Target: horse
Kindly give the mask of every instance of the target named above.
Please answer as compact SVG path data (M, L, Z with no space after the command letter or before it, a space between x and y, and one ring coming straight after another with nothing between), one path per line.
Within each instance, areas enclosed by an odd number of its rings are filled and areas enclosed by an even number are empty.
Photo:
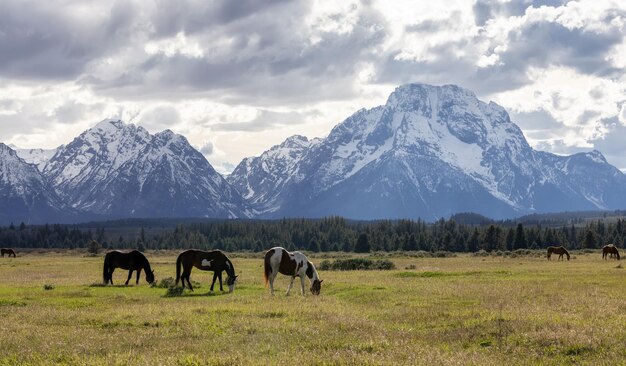
M107 253L104 258L103 275L103 280L105 285L109 283L113 285L112 276L115 268L119 268L129 270L128 277L124 285L128 285L132 275L133 271L137 271L136 278L136 284L139 283L140 274L142 269L146 272L146 281L151 285L154 281L154 271L152 271L148 260L142 253L137 250L133 250L129 252L123 252L116 250Z
M264 279L266 287L269 281L270 292L273 296L274 292L274 281L278 273L291 277L291 281L287 289L286 295L288 296L296 277L300 277L301 285L301 293L303 297L305 294L304 276L308 277L311 282L310 290L312 294L319 295L321 290L321 284L324 280L320 280L318 274L314 265L309 261L305 255L297 251L290 253L285 249L281 247L275 247L270 249L265 253L264 260Z
M568 251L562 246L556 247L550 246L548 247L547 248L547 259L551 261L551 256L554 252L554 254L558 254L559 256L557 260L562 260L564 253L567 257L568 262L570 259L570 255Z
M612 258L614 254L618 260L620 260L620 256L619 252L617 248L614 244L607 244L609 245L605 245L602 249L602 258L605 259Z
M8 254L8 258L9 257L13 256L15 259L16 255L16 254L14 250L9 248L4 248L0 249L1 256L4 257L5 254Z
M227 284L229 288L229 293L233 292L236 279L235 270L233 264L225 254L219 250L207 251L189 249L179 254L176 263L176 286L182 277L182 287L185 287L185 280L186 280L190 290L194 291L190 279L190 275L193 267L206 271L214 271L214 277L209 291L213 291L216 279L219 279L220 291L223 291L222 276L222 272L226 270L227 276ZM182 276L181 275L181 266L182 268Z

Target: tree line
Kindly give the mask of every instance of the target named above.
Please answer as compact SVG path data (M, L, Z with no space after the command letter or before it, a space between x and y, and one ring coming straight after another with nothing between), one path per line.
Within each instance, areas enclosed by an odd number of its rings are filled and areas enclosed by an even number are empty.
M108 249L179 249L194 248L207 250L218 249L230 252L239 251L263 251L274 246L282 246L290 250L303 250L315 252L339 251L350 252L391 251L449 251L453 252L502 251L521 249L540 249L549 246L564 246L569 249L598 248L608 243L613 243L620 247L626 247L626 219L601 219L557 227L543 227L541 223L534 225L506 222L477 225L461 224L452 219L427 223L421 220L387 220L371 222L350 221L340 217L330 217L321 219L286 219L269 221L255 220L216 220L177 225L167 230L153 230L149 227L126 228L120 235L114 227L104 226L86 229L78 226L55 225L27 226L23 224L0 228L0 247L56 248L87 248L93 240Z

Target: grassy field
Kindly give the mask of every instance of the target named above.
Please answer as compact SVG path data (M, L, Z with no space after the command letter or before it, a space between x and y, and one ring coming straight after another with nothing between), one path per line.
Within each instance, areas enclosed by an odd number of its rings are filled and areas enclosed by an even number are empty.
M101 286L102 257L89 257L77 252L24 254L15 259L0 258L0 365L45 364L167 365L304 364L416 364L441 365L566 364L613 365L626 363L626 271L615 261L603 261L600 254L576 254L570 262L548 262L542 257L473 257L465 254L454 258L389 257L399 269L390 271L319 272L324 281L321 296L300 297L298 280L290 297L284 295L288 279L279 277L276 297L269 296L262 282L262 259L231 257L241 279L234 293L208 293L212 273L193 270L192 279L201 283L201 288L178 297L166 297L166 289L147 286L143 275L139 286ZM173 253L146 253L156 271L157 280L175 275L175 257ZM126 272L117 270L114 276L117 285L125 282Z

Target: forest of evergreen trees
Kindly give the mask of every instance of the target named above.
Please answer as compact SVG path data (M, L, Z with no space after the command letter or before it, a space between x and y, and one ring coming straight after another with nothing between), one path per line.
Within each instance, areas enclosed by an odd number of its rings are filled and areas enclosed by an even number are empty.
M181 249L185 248L210 249L221 249L229 252L240 251L262 251L275 246L283 246L289 250L362 252L375 251L413 251L417 250L463 252L527 249L535 249L562 245L569 249L598 248L608 243L613 243L620 247L626 247L626 219L601 219L557 227L506 222L477 225L461 224L452 219L428 223L422 221L402 220L367 222L350 221L340 217L331 217L322 219L287 219L272 221L228 220L215 220L177 225L168 230L160 230L148 235L149 228L139 227L126 228L124 235L114 235L110 224L88 228L78 226L56 225L28 226L23 224L0 228L0 246L19 248L87 248L92 240L99 242L103 248L115 249L136 248L140 250L151 249Z

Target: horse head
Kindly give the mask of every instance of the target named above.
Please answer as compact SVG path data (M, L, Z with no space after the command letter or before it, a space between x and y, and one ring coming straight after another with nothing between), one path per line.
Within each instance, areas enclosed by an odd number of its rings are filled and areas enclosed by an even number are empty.
M321 291L321 284L323 281L324 280L315 279L312 283L310 289L310 290L313 295L319 295Z
M238 275L236 275L232 277L228 276L227 279L227 284L229 288L229 293L232 293L234 290L235 285Z
M149 284L152 284L154 282L155 278L154 274L154 270L150 271L146 271L146 279Z

